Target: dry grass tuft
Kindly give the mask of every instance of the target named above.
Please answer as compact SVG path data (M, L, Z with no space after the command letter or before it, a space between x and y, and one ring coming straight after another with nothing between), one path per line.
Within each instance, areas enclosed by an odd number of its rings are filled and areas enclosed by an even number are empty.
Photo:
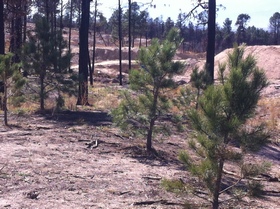
M121 100L120 93L120 91L122 87L115 85L107 85L97 84L94 86L89 88L89 103L94 106L93 107L94 110L106 111L110 111L118 106Z
M267 129L269 132L271 136L271 141L276 143L280 143L279 132L280 134L280 97L270 97L268 98L263 98L259 101L258 106L258 114L254 119L254 123L261 124L261 123L265 124Z
M280 99L279 97L273 98L265 98L261 99L258 105L259 105L260 109L260 113L261 115L260 120L266 124L267 124L267 128L270 130L277 131L275 130L280 131Z

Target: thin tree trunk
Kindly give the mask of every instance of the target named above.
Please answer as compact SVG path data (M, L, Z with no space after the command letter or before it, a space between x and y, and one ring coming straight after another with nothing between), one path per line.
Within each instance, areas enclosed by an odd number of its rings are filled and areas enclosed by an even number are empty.
M59 9L61 9L60 14L60 31L62 36L63 34L63 0L61 0L60 5L61 8ZM60 40L59 43L59 60L61 63L62 55L62 41L64 40ZM59 67L59 72L61 69L61 65L57 66Z
M147 136L147 140L146 147L147 151L152 151L152 137L154 129L155 122L157 118L156 114L157 108L158 99L159 91L158 89L155 89L154 92L153 104L151 112L151 118L149 127Z
M14 17L13 17L10 24L11 24L10 27L10 44L9 51L13 53L14 53L15 49L15 24Z
M92 86L93 81L92 68L91 63L90 52L88 48L87 52L88 50L88 67L89 71L90 83Z
M196 110L198 110L198 105L199 103L198 102L200 94L200 89L198 88L197 96L196 101Z
M8 126L8 123L7 110L8 112L7 107L7 83L6 72L4 72L4 82L3 80L4 88L4 95L3 102L4 118L4 125L7 126Z
M44 76L42 73L40 76L40 110L43 111L44 111Z
M97 0L95 0L95 8L94 17L93 32L93 48L92 63L92 70L90 76L90 84L93 85L93 77L95 65L95 57L96 41L96 29L97 13L97 7L98 3Z
M70 16L69 31L69 38L68 42L69 52L71 52L71 40L72 30L72 26L73 10L73 0L70 0ZM69 72L71 72L71 59L68 61L70 62L69 65Z
M45 0L45 4L46 6L45 10L47 22L49 22L50 18L50 12L49 5L49 1L47 0Z
M139 49L140 47L141 49L142 43L142 34L140 34Z
M146 41L145 42L146 48L148 45L148 32L146 32L145 37Z
M136 47L135 46L135 36L136 38L135 33L135 27L134 29L135 25L133 28L132 44L132 48Z
M15 52L14 61L15 63L19 63L20 62L20 58L19 55L22 43L22 19L19 15L17 18L16 16L15 27L15 31L16 35L15 42L15 49L14 54Z
M149 130L148 131L147 138L146 147L147 151L152 151L152 138L153 130L155 123L155 119L152 119L150 122Z
M51 47L55 48L59 47L58 42L56 37L57 33L56 35L57 30L55 29L57 29L56 12L56 5L54 1L49 1L50 7L50 19L51 29L51 33L54 34L55 32L55 37L54 46ZM55 70L56 72L58 68L58 62L56 61L60 58L58 56L58 59L54 59L53 65Z
M27 12L24 16L23 21L23 43L25 43L27 38L26 33L27 35ZM27 11L28 7L27 3L25 1L24 10L25 11Z
M122 15L121 6L120 0L119 1L119 19L118 23L119 29L119 73L120 85L122 85L122 21L121 23L122 19Z
M82 4L81 2L84 0L80 0L80 2L78 10L78 25L81 25L81 21L82 17L81 18L82 15L81 3Z
M209 0L208 7L208 32L207 51L206 64L208 73L211 79L211 82L214 83L214 65L215 47L215 37L216 19L216 0Z
M4 54L5 52L5 34L4 30L5 32L4 27L4 15L3 11L4 9L4 5L3 0L0 0L0 54Z
M215 184L215 186L213 196L212 208L214 209L218 209L219 207L219 203L220 187L222 179L223 168L224 164L224 160L222 159L220 159L219 162L217 177Z
M5 38L4 21L4 4L3 0L0 0L0 54L3 55L5 54ZM2 92L4 88L4 92L5 92L5 88L4 85L5 85L4 81L0 81L0 87ZM1 110L4 110L3 103L4 97L3 99L1 95L0 97L0 104Z
M131 0L128 0L129 8L128 24L128 34L129 38L128 42L129 42L128 54L129 70L130 72L131 68Z

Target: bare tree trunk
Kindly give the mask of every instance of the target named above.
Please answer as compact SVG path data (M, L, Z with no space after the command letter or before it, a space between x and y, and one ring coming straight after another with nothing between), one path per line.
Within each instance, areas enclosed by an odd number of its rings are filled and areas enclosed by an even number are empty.
M141 48L142 44L142 32L140 35L139 48Z
M4 27L4 5L3 0L0 0L0 54L4 54L5 52L5 34L4 30L5 32Z
M44 91L44 79L45 77L42 73L40 76L40 110L43 111L44 111L44 96L45 98Z
M18 63L20 62L20 58L19 55L22 44L22 18L23 17L19 16L17 18L16 16L15 27L16 38L15 41L15 56L14 60L17 64Z
M93 77L95 65L95 59L96 43L96 30L97 14L97 8L98 2L99 1L95 0L95 8L94 17L93 32L93 48L92 63L92 70L90 74L90 84L93 85Z
M72 30L72 26L73 10L73 0L70 0L70 16L69 31L69 38L68 42L69 52L71 52L71 40ZM71 72L71 59L68 61L70 62L69 65L69 72Z
M88 48L88 66L89 70L90 84L92 82L93 83L92 69L91 63L90 52Z
M46 6L45 10L47 22L51 21L50 20L50 11L49 4L49 0L45 0L45 4Z
M155 124L155 120L153 118L150 122L149 130L148 131L147 138L146 147L147 151L152 151L152 139L153 129Z
M7 107L7 83L6 72L4 72L4 82L3 80L4 86L4 93L3 102L4 118L4 125L7 126L8 126L8 123L7 110L8 112Z
M26 41L27 35L26 37L27 31L27 12L24 16L23 23L23 43L27 42ZM28 7L27 2L25 2L24 9L24 11L27 11Z
M208 73L211 79L212 83L214 82L214 65L215 47L215 37L216 19L216 0L209 0L208 7L208 32L207 51L206 64Z
M217 177L215 184L214 193L213 192L212 208L214 209L218 209L219 207L219 203L220 187L222 179L223 168L224 164L224 160L222 159L220 160L219 161Z
M90 1L92 0L82 0L82 14L80 27L79 34L79 41L80 45L79 52L79 88L77 105L89 105L88 98L88 67L89 59L88 61L89 56L88 47L88 39L89 23L90 5Z
M119 19L118 23L119 27L119 73L120 85L122 85L122 21L121 23L122 19L122 12L120 0L119 1Z
M150 125L148 130L147 139L146 147L147 151L151 151L153 150L152 147L152 136L154 129L155 122L157 118L157 108L159 92L159 89L155 89L154 92L153 100L153 104L151 114Z
M129 39L128 41L129 43L128 54L129 70L130 72L131 68L131 0L128 0L129 8L128 23L128 35Z
M60 27L59 25L60 29L61 35L63 35L63 0L61 0L60 3L60 8L61 6L60 11ZM61 62L62 56L62 40L60 40L59 43L59 59ZM57 66L59 67L59 72L61 69L61 65Z
M146 41L145 42L146 48L148 45L148 32L146 32L145 37Z

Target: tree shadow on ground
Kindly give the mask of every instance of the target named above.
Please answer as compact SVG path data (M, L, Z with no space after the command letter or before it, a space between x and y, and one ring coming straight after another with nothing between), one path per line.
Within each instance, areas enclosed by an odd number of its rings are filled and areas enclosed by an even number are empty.
M146 164L152 166L167 166L172 164L177 166L180 171L182 168L182 164L178 159L177 155L173 155L175 151L166 150L158 149L153 152L149 152L144 148L146 147L139 146L133 145L135 146L129 146L123 149L126 151L126 155L134 159L143 164Z
M54 114L46 113L42 114L47 120L51 120L60 122L66 125L72 126L73 125L84 125L84 124L96 126L107 126L112 124L112 119L110 115L106 112L96 111L73 111L68 110L64 111L61 111Z
M261 156L263 156L271 160L277 160L277 162L280 158L280 152L279 145L273 144L274 143L270 143L265 146L263 147L262 148L257 154Z

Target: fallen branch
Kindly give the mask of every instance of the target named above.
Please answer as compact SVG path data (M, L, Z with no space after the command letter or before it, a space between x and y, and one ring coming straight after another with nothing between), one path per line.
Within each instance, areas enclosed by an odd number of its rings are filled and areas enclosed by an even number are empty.
M230 175L235 177L240 178L240 176L233 172L223 169L223 173Z
M123 195L131 192L129 191L122 191L124 192L120 192L119 195Z
M279 179L277 177L273 177L267 174L263 174L263 173L259 175L263 177L250 177L246 178L249 179L257 181L264 181L275 182L279 182ZM228 171L224 169L223 171L225 174L233 176L239 179L239 182L241 178L244 179L235 173L230 171Z
M142 201L133 203L133 205L151 205L156 204L160 203L158 204L169 205L183 205L179 203L169 202L166 200L152 200L150 201Z
M152 180L161 180L162 178L163 177L149 176L144 176L141 178Z
M6 164L2 166L0 170L1 173L2 171L6 165Z
M90 143L86 143L87 146L88 144L87 148L94 149L92 148L97 148L98 146L98 139L91 141Z
M86 139L79 139L78 142L90 142L92 140Z
M122 136L118 134L114 134L114 136L121 138L123 140L124 140L126 139Z

